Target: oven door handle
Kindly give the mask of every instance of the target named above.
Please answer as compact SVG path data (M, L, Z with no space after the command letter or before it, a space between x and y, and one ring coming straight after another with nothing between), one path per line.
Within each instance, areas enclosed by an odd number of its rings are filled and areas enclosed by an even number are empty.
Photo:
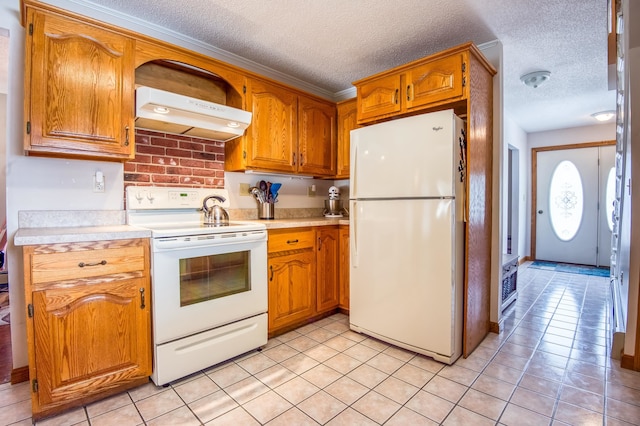
M198 235L199 236L168 237L158 238L153 240L153 247L154 251L159 251L193 247L212 246L219 246L238 243L256 241L267 241L267 231L254 231L252 232L247 232L228 234Z

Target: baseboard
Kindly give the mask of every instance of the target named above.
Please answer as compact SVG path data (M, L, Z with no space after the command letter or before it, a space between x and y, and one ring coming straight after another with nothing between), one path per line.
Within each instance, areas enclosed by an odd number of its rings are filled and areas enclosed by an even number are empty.
M633 370L640 371L640 369L636 369L635 356L623 354L621 358L621 367L627 369Z
M11 385L27 381L29 380L29 367L27 366L23 366L25 367L21 367L13 369L11 373Z
M499 334L500 333L501 325L502 321L497 322L490 321L489 327L489 331L493 333Z
M523 258L519 259L518 264L521 265L526 262L532 260L530 256L524 256Z

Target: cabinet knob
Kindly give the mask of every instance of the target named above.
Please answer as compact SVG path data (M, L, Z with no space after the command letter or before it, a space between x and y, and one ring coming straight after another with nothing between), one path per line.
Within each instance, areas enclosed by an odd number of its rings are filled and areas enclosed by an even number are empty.
M140 307L141 309L145 309L146 305L145 300L145 289L142 287L139 289L141 301Z
M125 146L129 146L129 126L125 126L125 140L124 144Z

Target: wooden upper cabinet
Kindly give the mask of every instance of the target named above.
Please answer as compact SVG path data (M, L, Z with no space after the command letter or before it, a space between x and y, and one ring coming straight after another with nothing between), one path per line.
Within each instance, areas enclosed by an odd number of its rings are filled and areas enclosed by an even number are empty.
M25 65L25 149L28 153L41 155L114 160L126 160L134 157L134 39L99 26L50 12L26 7L26 21L27 31Z
M259 79L249 79L247 84L249 109L253 114L252 121L245 136L225 143L225 170L230 171L256 170L331 177L335 174L336 160L336 113L335 104L310 97L291 89Z
M350 172L350 134L351 130L358 128L357 121L357 103L355 98L338 103L337 108L337 156L336 179L345 179L349 178Z
M317 176L334 176L336 168L336 109L334 104L320 101L304 96L298 96L298 123L299 127L298 144L298 173L309 174Z
M401 76L397 74L384 76L363 84L357 86L358 120L360 122L386 115L399 113L401 110L400 95L401 97Z
M407 70L405 74L406 86L405 94L406 104L406 109L409 110L438 102L463 96L464 83L463 79L464 59L463 54L456 54L441 59L430 62L420 66Z
M353 83L357 89L358 125L382 120L391 117L408 113L413 113L466 99L468 93L466 84L470 44L459 46L358 81Z
M252 80L249 85L250 97L249 103L251 112L253 113L252 122L246 134L246 164L247 168L265 169L286 172L296 172L297 138L297 95L279 86L258 80Z

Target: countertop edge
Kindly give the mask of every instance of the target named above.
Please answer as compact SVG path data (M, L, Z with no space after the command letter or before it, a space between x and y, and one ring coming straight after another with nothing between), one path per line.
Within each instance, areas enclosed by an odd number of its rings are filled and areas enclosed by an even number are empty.
M53 227L19 228L14 237L14 245L20 246L44 244L67 243L112 240L136 238L151 238L151 231L147 229L129 225L108 225L104 226ZM272 220L250 220L265 225L267 230L272 229L279 229L339 225L349 225L349 218L336 218L313 217L309 218L276 219Z
M151 238L151 231L147 229L126 225L114 225L112 226L61 227L31 228L21 228L17 230L14 239L14 245L19 246L47 244L83 242L140 238Z

